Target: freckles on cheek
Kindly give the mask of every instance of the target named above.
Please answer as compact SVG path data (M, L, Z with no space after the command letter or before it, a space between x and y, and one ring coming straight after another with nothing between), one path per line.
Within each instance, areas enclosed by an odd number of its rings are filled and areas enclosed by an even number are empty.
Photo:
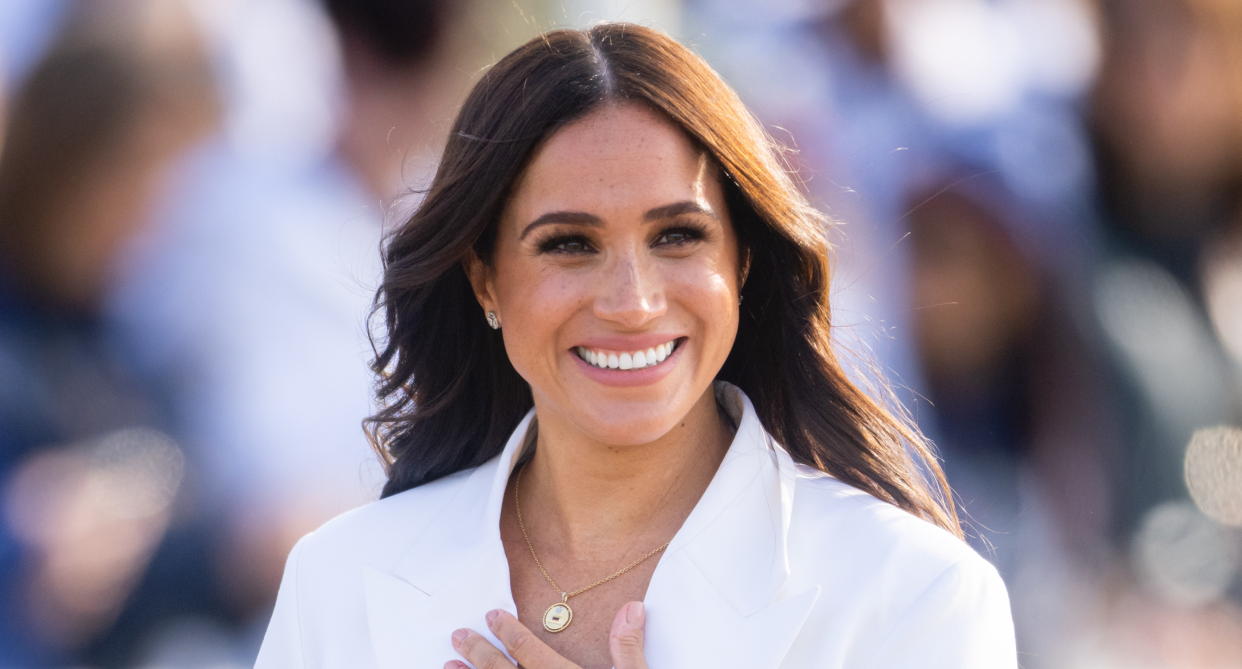
M570 312L576 309L589 299L584 288L589 283L585 278L571 273L550 271L544 273L537 285L530 286L532 303L535 308L543 310L548 314Z
M566 347L573 342L558 341L560 330L584 304L589 304L589 296L586 290L587 281L566 272L544 271L530 276L528 281L514 282L507 287L510 320L515 324L519 323L523 334L521 345L533 355L541 356L552 349L559 349L563 343Z
M700 350L709 363L722 363L736 336L738 315L736 281L731 273L718 271L716 267L699 267L698 271L679 273L675 283L669 286L670 292L676 291L676 295L670 294L670 300L681 304L688 315L700 324L704 338L699 340Z
M735 281L729 273L723 271L714 264L696 267L687 267L671 276L670 287L675 286L681 297L692 297L714 306L730 303L735 292Z

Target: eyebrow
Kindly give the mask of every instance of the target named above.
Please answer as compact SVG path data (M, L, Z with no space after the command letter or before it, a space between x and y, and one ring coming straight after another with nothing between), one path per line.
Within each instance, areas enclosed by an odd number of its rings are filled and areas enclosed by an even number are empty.
M652 209L644 214L644 221L653 221L666 219L685 214L697 214L704 215L714 220L718 220L717 214L711 209L693 201L682 201Z
M525 239L531 231L540 226L555 224L566 224L599 227L603 226L603 221L597 216L583 212L560 211L543 214L525 227L519 237L519 241ZM643 219L646 222L661 220L685 214L698 214L707 216L714 220L718 220L717 214L711 209L693 201L682 201L651 209L644 214Z

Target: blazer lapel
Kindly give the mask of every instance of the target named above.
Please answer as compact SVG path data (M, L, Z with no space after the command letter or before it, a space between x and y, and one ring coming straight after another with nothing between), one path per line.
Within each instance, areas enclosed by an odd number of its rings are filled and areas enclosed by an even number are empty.
M370 634L378 669L438 668L458 655L451 645L450 634L465 626L485 635L497 648L504 648L488 630L482 615L495 608L517 613L512 595L508 563L499 534L499 517L506 483L522 448L533 411L518 425L501 455L473 471L449 503L390 571L375 567L364 567L363 577Z
M455 629L467 627L483 634L498 648L503 648L486 627L483 617L484 612L498 608L515 611L510 593L507 564L496 565L485 562L479 563L474 577L459 577L433 594L426 593L409 582L371 567L365 567L363 577L367 604L368 624L378 669L405 669L440 668L450 659L461 659L451 645L450 636Z
M821 593L818 586L796 592L785 592L789 573L787 538L797 471L789 455L766 435L747 397L729 384L717 383L717 397L740 427L715 477L658 564L645 598L648 611L645 652L652 669L694 666L739 667L762 669L778 667Z
M775 669L779 666L805 622L820 594L820 587L816 586L778 600L748 616L744 616L726 602L713 584L683 553L669 556L659 566L661 581L653 579L645 601L648 612L644 652L651 669L672 669L695 666L746 669Z

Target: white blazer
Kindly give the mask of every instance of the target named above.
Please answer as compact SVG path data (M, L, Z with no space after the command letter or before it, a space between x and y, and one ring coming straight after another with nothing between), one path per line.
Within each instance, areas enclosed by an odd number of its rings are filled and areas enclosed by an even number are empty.
M717 394L740 427L713 481L660 558L646 594L645 655L652 669L726 668L997 669L1017 667L1014 635L1006 589L993 567L964 543L942 529L811 468L797 464L763 429L748 398L732 385L718 383ZM498 608L516 612L499 526L502 498L534 411L518 425L501 455L479 466L348 512L300 540L289 557L276 607L258 658L256 669L440 669L449 659L460 659L450 644L450 633L465 626L480 632L501 648L484 623L485 612Z

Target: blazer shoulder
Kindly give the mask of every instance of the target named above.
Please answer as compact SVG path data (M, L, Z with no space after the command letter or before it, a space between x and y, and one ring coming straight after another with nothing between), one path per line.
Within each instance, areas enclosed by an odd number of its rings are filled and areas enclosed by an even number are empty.
M800 538L812 554L830 554L855 563L861 570L870 564L870 571L886 571L888 576L905 576L927 583L951 567L968 570L994 571L991 565L964 541L938 526L826 474L799 463L791 524L791 536Z
M364 562L379 567L387 567L407 551L430 524L467 488L466 483L476 469L468 469L386 498L375 501L341 514L303 538L302 559L304 569L328 563L338 566L343 562Z

